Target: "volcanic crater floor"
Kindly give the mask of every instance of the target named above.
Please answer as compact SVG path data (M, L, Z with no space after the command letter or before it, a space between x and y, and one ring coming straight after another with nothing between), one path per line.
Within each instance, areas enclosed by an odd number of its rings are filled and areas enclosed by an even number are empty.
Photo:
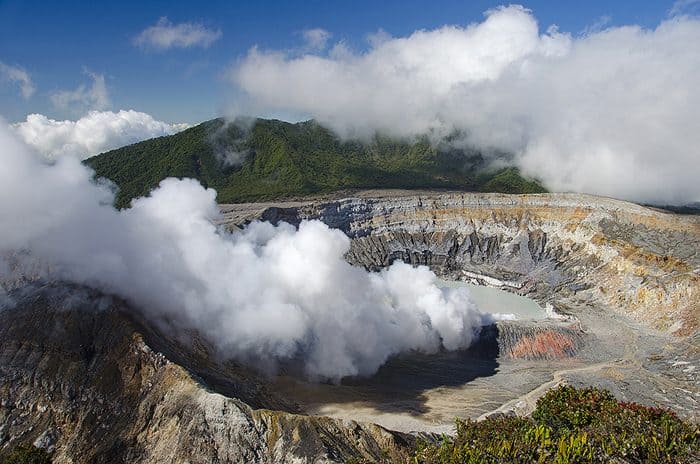
M475 418L499 407L503 404L528 392L551 379L554 372L584 365L585 361L575 357L540 360L512 360L499 353L498 328L484 328L480 337L470 349L456 352L444 351L436 354L406 353L392 358L374 375L368 378L347 378L338 383L306 381L297 376L281 375L274 378L274 388L298 404L301 410L307 414L376 423L390 429L406 432L451 433L455 418ZM509 326L517 328L521 325L532 328L537 326L537 320L546 318L546 312L534 301L499 289L466 284L470 289L474 300L481 309L529 318L524 321L508 321ZM441 281L440 285L446 287L463 286L464 282Z
M687 390L678 385L672 371L700 364L696 347L691 344L684 347L671 337L655 333L614 315L600 313L586 316L582 320L554 321L546 319L503 322L522 339L528 340L528 333L548 333L550 326L574 326L586 339L563 354L544 355L540 360L532 356L514 357L497 334L485 334L469 350L428 355L417 353L402 354L389 360L376 374L368 378L346 378L338 384L311 382L292 376L276 376L271 387L296 403L305 414L376 423L390 429L404 432L453 433L455 418L474 419L493 414L528 414L533 410L537 399L550 388L562 383L581 386L600 385L610 389L622 398L654 404L669 404L683 416L698 420L697 410L693 407L700 399L698 392Z

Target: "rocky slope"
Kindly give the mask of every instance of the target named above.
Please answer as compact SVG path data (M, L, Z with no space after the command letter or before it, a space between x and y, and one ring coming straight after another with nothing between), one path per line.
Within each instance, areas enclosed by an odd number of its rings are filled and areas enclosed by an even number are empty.
M293 414L294 406L268 389L264 378L235 363L218 363L202 342L180 344L166 331L155 331L139 322L136 313L119 300L85 289L58 284L23 290L23 295L14 294L18 306L0 311L0 457L22 442L55 450L54 463L128 462L132 463L299 462L343 462L351 457L375 460L401 451L412 441L410 437L391 432L375 425Z

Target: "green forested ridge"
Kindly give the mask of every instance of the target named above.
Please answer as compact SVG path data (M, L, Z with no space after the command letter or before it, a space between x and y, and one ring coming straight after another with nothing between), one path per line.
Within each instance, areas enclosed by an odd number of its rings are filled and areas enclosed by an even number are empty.
M370 142L343 141L327 129L312 121L293 124L275 120L253 119L246 125L225 123L224 119L214 119L176 134L148 140L104 153L85 161L98 175L110 179L119 187L116 203L119 207L127 206L132 198L145 195L165 177L192 177L200 180L202 184L217 190L219 203L253 201L328 192L344 189L379 188L439 188L517 193L532 193L546 191L536 181L524 179L514 167L487 171L483 157L476 151L437 148L425 138L409 142L376 135ZM223 161L226 153L236 153L243 163L231 164Z

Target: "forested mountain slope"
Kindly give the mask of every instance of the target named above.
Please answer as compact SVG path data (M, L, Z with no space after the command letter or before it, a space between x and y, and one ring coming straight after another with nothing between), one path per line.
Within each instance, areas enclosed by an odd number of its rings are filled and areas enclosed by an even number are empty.
M151 139L104 153L89 159L85 162L96 171L97 176L111 179L119 188L116 202L119 207L127 206L132 199L146 194L165 177L189 177L199 179L203 185L217 189L219 202L229 203L297 196L348 189L375 188L438 188L515 193L534 193L546 191L536 181L524 179L515 168L489 169L480 152L452 148L446 143L434 145L426 138L410 141L401 141L377 135L369 142L341 140L330 131L313 121L292 124L276 120L257 119L235 124L220 118L208 121L174 135Z

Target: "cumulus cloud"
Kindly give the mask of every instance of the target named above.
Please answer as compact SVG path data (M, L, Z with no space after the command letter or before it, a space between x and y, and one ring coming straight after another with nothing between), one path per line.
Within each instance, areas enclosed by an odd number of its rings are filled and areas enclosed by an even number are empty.
M147 28L137 35L133 40L134 44L141 47L161 51L167 50L173 48L187 48L196 47L207 48L222 37L222 31L217 29L210 29L201 24L189 22L174 24L169 21L167 17L161 17L156 24Z
M321 28L314 28L312 29L307 29L302 31L302 35L306 45L306 48L310 50L322 50L326 48L327 43L331 36L329 32Z
M344 46L331 47L331 52L303 55L253 48L230 72L231 81L243 92L250 112L306 114L335 129L343 137L364 137L378 130L398 137L429 133L438 137L458 131L465 135L461 143L491 151L508 151L522 170L543 180L551 190L588 192L644 202L681 203L700 200L697 164L700 133L694 126L700 117L700 47L689 45L700 43L700 20L686 16L670 18L651 30L635 26L593 28L576 37L551 27L541 32L533 13L517 5L489 10L481 23L417 31L406 37L380 37L366 52L353 53Z
M0 82L9 82L18 85L22 96L26 99L30 98L35 92L35 87L28 72L19 66L8 65L0 61Z
M111 104L108 91L105 80L104 75L85 70L85 74L91 78L92 82L90 86L82 84L77 88L73 90L64 90L53 93L50 98L55 107L61 109L72 109L80 111L87 110L103 110L108 108Z
M150 138L172 134L186 128L187 124L171 124L156 120L148 114L131 110L121 110L117 113L109 111L102 112L92 111L78 120L53 120L41 114L29 114L26 120L12 125L12 129L29 145L47 158L55 158L68 155L80 159L84 159L99 153Z
M92 173L74 157L63 157L50 164L30 151L4 124L0 123L0 198L0 256L15 256L17 270L43 263L49 277L89 285L126 298L153 317L163 316L179 327L198 330L226 355L267 365L282 360L301 360L308 376L338 380L347 375L370 375L393 354L412 349L430 353L443 347L452 350L469 346L482 324L493 320L476 309L466 288L438 288L435 275L427 268L398 263L376 274L348 264L343 258L349 247L349 238L318 221L303 222L297 230L289 225L274 226L269 223L254 223L242 232L229 233L212 225L219 216L214 190L204 188L194 180L167 179L148 197L135 200L129 209L118 211L110 206L113 198L110 190L91 181Z

